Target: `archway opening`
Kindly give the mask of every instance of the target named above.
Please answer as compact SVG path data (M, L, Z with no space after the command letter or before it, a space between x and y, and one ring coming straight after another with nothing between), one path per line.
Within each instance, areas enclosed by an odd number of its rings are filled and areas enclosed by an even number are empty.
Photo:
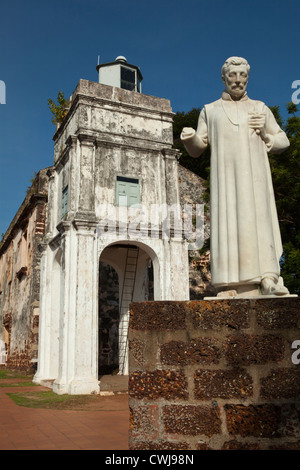
M129 309L130 303L136 301L149 301L155 299L155 271L154 267L155 261L145 249L137 244L126 242L111 244L102 251L99 264L99 290L98 347L98 369L99 377L109 374L128 375L128 343Z

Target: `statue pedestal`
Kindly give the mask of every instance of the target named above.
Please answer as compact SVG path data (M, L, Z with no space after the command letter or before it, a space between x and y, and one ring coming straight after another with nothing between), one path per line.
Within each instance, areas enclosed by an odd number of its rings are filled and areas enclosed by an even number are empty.
M245 284L240 284L232 285L219 292L216 297L205 297L204 300L211 300L224 298L227 299L249 299L280 298L299 297L296 295L289 294L288 290L284 286L282 277L279 278L276 284L271 280L272 285L269 284L269 289L263 290L266 285L262 286L258 284L253 284L249 283ZM275 294L275 288L278 291ZM269 279L266 283L270 283ZM273 285L273 289L271 288Z
M300 405L299 401L300 375L300 299L289 296L280 298L222 299L182 302L141 302L132 304L129 336L130 344L130 357L129 396L132 417L129 443L130 449L161 450L220 450L227 449L240 450L300 449Z
M231 291L227 291L220 293L223 295L218 295L214 297L205 297L204 300L219 300L224 299L228 300L232 299L259 300L267 299L298 298L298 295L290 294L288 294L283 296L273 295L275 294L269 295L261 295L258 291L257 294L254 292L237 293L236 291L230 290Z

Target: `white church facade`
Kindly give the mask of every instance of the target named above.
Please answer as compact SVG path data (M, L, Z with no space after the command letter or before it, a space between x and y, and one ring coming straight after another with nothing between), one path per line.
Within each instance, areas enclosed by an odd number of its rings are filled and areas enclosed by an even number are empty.
M98 66L99 83L80 80L72 96L68 113L54 135L54 165L48 172L50 176L47 225L42 246L41 264L38 366L34 379L36 383L51 383L55 393L83 394L98 393L101 388L101 357L110 357L119 374L128 374L128 349L127 336L129 316L129 304L133 301L158 300L189 300L189 269L187 241L170 215L167 230L158 214L162 209L179 206L178 152L173 147L173 115L169 100L141 94L142 77L138 67L129 65L124 57L118 57L115 62ZM108 298L107 284L102 286L109 278L114 297ZM115 311L116 321L107 326L109 315ZM106 343L107 351L101 350ZM111 338L104 342L105 335ZM106 313L102 306L106 302Z

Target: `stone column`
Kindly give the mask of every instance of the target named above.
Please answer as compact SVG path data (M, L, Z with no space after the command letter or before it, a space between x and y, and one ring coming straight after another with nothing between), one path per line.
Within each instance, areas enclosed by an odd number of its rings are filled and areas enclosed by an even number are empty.
M71 235L71 223L67 221L63 221L57 227L60 233L61 237L62 261L62 271L61 286L62 284L61 301L62 307L60 311L59 324L59 340L58 363L59 363L57 376L55 381L53 384L53 391L59 394L67 393L68 389L68 348L69 336L68 332L69 330L70 312L71 310L69 306L70 298L72 295L70 282L70 267L72 264L70 259Z
M97 366L98 360L97 356L98 352L98 292L97 284L98 270L98 262L95 230L96 226L95 221L79 220L78 219L73 222L77 231L76 235L77 241L77 270L70 276L76 284L76 303L70 311L68 330L69 331L68 352L68 366L72 371L73 380L69 383L69 394L80 394L99 393L98 368Z
M48 259L47 252L49 249L48 244L44 243L39 246L41 252L40 267L41 278L40 281L40 297L39 330L38 353L38 366L37 371L33 379L33 383L41 383L42 380L49 379L49 366L50 334L50 322L49 315L51 315L49 293L49 282L47 282L48 268Z

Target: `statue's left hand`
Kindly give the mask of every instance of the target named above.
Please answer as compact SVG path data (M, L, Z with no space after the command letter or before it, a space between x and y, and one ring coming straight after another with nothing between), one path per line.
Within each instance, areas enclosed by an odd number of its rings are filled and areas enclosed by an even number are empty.
M266 116L265 113L249 113L248 123L250 128L254 129L258 135L259 133L263 139L266 136L265 129Z

